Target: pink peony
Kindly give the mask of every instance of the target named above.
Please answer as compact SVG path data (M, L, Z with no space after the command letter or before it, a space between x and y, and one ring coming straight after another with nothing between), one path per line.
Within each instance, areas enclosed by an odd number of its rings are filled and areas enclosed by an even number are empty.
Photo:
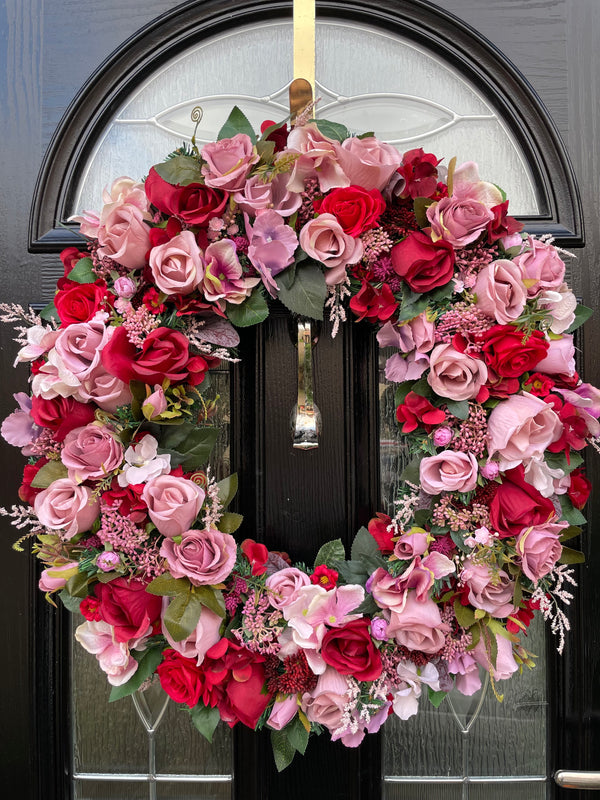
M189 529L181 533L181 542L177 543L171 538L165 539L161 547L160 554L167 559L169 571L176 578L187 577L195 586L210 585L215 585L224 581L230 574L236 559L237 549L235 539L229 534L222 533L215 528L200 530Z
M471 453L449 450L445 450L433 456L422 458L420 465L420 485L427 494L436 495L442 492L469 492L474 490L477 484L478 466L475 456Z
M149 480L146 484L142 493L142 498L147 505L150 518L160 533L169 538L181 535L188 530L198 515L205 496L205 491L189 479L169 474L163 474Z
M51 485L36 496L34 503L35 512L41 524L49 529L59 531L64 539L69 540L77 534L89 529L98 516L99 510L99 502L93 498L92 491L89 487L77 485L71 478L63 478L54 481Z
M93 422L84 427L76 428L68 433L64 441L64 447L61 453L61 461L68 469L69 477L76 483L81 483L87 480L103 479L120 466L123 460L123 448L114 431L98 422Z
M487 380L488 376L487 368L482 360L458 351L450 344L440 344L435 347L430 355L430 372L427 377L428 382L437 395L458 401L476 398L480 390Z
M233 137L206 144L202 149L201 154L206 164L202 169L206 186L232 192L241 190L244 186L246 178L253 165L258 162L259 157L249 136L239 132Z

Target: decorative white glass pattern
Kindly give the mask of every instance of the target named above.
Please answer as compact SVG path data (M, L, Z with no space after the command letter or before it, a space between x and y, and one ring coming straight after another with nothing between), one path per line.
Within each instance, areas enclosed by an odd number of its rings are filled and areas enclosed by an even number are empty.
M458 161L477 160L483 174L505 189L511 200L511 211L516 214L537 214L538 205L532 179L519 147L486 99L457 73L437 57L396 36L380 30L338 21L320 21L317 25L317 116L343 122L353 131L362 132L367 126L380 138L404 150L419 146L449 158L456 154ZM71 213L95 207L106 183L119 174L142 178L149 165L189 139L193 130L190 114L195 105L201 105L204 112L197 135L198 142L213 141L232 106L237 103L257 129L264 119L283 120L287 115L287 91L292 75L292 22L269 22L233 30L206 40L185 51L155 72L132 94L103 133L81 175Z

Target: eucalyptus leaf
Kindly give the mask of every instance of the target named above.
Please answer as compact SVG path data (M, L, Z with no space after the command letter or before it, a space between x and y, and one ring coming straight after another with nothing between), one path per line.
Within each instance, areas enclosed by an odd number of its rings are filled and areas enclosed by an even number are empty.
M345 549L341 538L324 543L320 548L316 556L314 563L314 568L315 568L321 565L330 565L335 562L342 561L345 559Z
M227 316L231 323L237 327L247 327L261 323L268 317L269 313L267 302L261 290L255 289L249 297L240 305L228 303L226 310Z
M197 730L212 744L213 734L217 727L220 720L220 714L217 707L211 708L200 703L190 710L192 721Z
M165 161L155 165L154 168L161 178L171 185L178 186L187 186L191 184L203 183L204 180L202 174L200 161L191 156L183 155L178 155Z
M113 702L131 694L138 690L145 680L151 676L162 659L162 651L160 647L152 647L142 652L132 651L132 655L138 659L138 668L131 678L126 683L119 686L113 686L109 698L109 702Z
M219 132L217 139L220 140L227 138L232 138L237 134L241 133L249 136L254 145L256 142L256 135L251 124L245 115L238 106L234 106L226 121Z
M289 310L301 316L319 320L323 320L323 308L328 292L324 274L319 266L314 262L304 262L297 267L295 281L289 289L281 283L278 297Z
M49 461L48 463L42 466L35 476L31 483L32 488L47 489L53 482L59 479L66 478L68 475L68 469L59 461Z

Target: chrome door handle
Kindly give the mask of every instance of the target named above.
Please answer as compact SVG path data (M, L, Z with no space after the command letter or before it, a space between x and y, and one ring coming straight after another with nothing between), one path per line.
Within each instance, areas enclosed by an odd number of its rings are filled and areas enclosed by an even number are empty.
M581 771L559 770L554 774L554 780L557 785L563 788L577 789L582 790L600 790L600 772L594 771Z

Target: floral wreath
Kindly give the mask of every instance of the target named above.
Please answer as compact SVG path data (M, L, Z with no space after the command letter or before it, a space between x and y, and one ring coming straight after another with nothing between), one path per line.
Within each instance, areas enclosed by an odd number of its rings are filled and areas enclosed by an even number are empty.
M194 725L210 740L218 722L270 729L277 768L282 770L313 734L324 733L352 748L393 714L404 720L415 714L423 691L436 707L451 688L472 695L486 670L494 684L535 663L523 643L536 610L550 622L561 652L569 622L559 603L569 603L570 565L584 557L563 543L579 535L590 487L582 467L581 450L600 435L600 391L577 377L572 332L589 316L565 283L564 254L547 239L528 236L510 215L503 190L480 179L474 162L443 167L437 157L417 148L403 154L368 133L354 137L341 125L301 115L293 128L266 122L258 138L239 108L234 108L215 143L181 148L152 168L143 183L119 177L104 194L102 211L76 217L88 249L66 248L55 298L40 315L4 303L2 320L15 324L21 346L16 361L31 364L31 394L14 395L20 408L4 421L1 435L29 458L19 492L23 504L2 510L14 526L34 538L33 551L44 566L38 586L86 618L74 635L107 675L114 700L144 688L155 674L169 697L189 710ZM356 536L348 559L340 540L324 543L310 567L250 539L233 539L243 518L227 509L237 490L235 474L217 482L207 463L219 429L211 424L215 402L207 392L210 368L222 360L236 361L237 328L260 323L269 315L268 296L279 298L293 313L322 320L325 307L336 333L348 312L377 326L380 346L395 348L386 365L386 378L395 384L396 418L413 461L404 470L393 517L379 512Z

